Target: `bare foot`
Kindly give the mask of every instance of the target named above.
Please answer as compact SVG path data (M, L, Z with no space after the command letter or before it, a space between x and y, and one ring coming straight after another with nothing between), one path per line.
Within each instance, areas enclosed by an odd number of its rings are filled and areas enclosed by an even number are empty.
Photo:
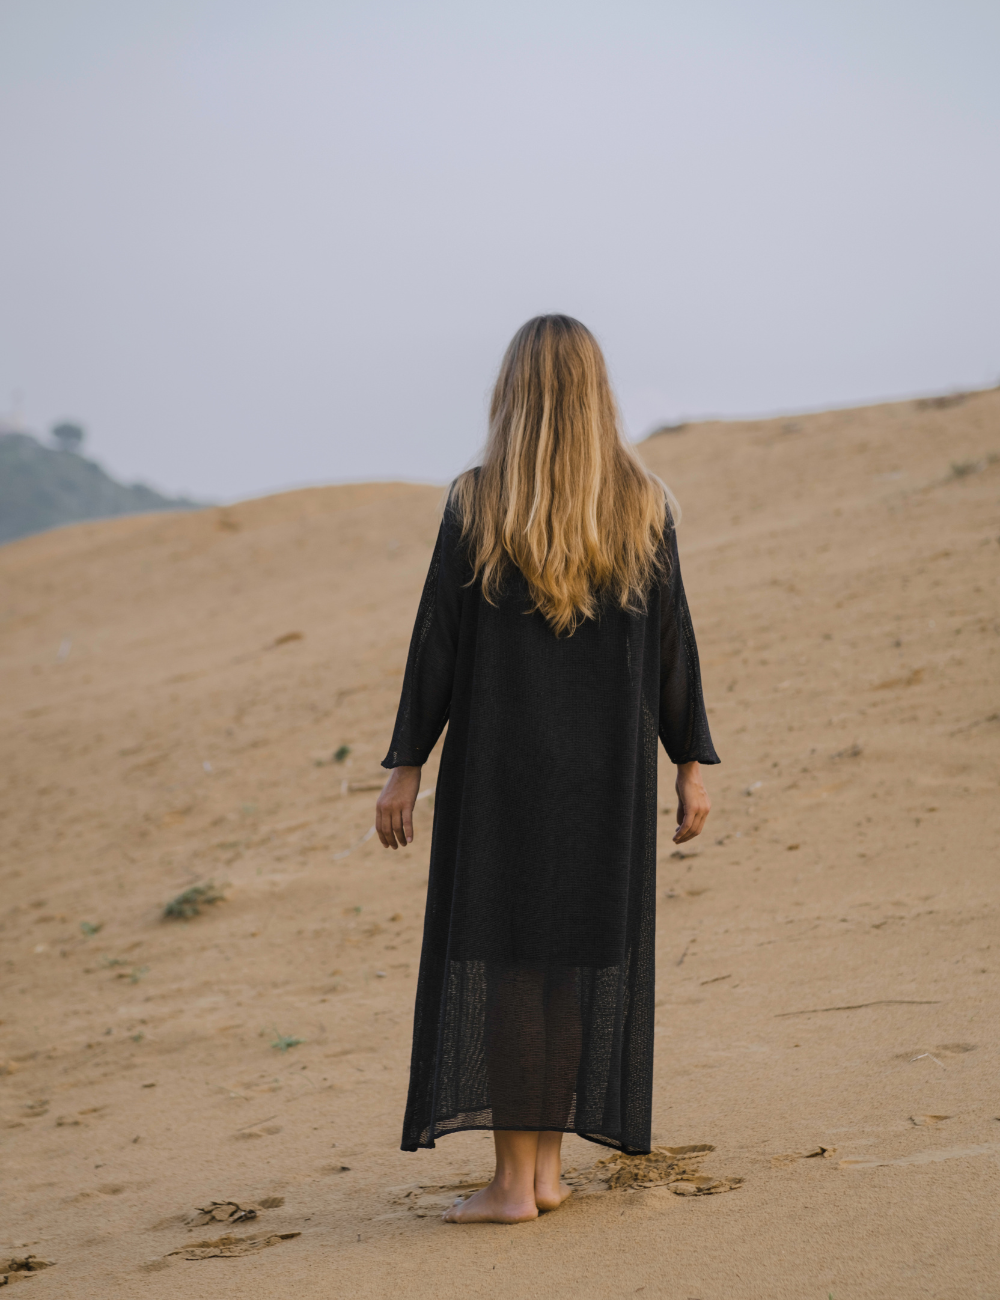
M562 1181L542 1187L536 1180L535 1193L535 1202L539 1211L550 1211L557 1208L572 1195L572 1188Z
M572 1193L572 1189L561 1181L561 1145L563 1136L562 1132L544 1132L539 1134L534 1173L534 1198L539 1211L550 1211L559 1207Z
M487 1222L506 1223L516 1223L536 1219L539 1212L533 1197L525 1198L497 1187L494 1181L470 1197L450 1207L442 1216L444 1222L457 1223Z

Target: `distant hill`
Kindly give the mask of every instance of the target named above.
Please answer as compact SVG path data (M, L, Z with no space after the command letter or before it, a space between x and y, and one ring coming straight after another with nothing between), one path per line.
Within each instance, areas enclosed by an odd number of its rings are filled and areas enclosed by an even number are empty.
M72 451L46 447L30 435L19 433L0 433L0 543L68 523L129 514L197 509L202 504L182 498L168 498L145 486L121 484L112 478L97 464Z

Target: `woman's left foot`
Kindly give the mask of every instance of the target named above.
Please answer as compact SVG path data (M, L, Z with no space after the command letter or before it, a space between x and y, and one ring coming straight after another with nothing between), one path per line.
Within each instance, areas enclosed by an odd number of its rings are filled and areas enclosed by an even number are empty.
M510 1224L528 1221L538 1217L538 1209L533 1198L516 1195L491 1183L465 1200L452 1205L442 1216L443 1222L456 1223L489 1222Z

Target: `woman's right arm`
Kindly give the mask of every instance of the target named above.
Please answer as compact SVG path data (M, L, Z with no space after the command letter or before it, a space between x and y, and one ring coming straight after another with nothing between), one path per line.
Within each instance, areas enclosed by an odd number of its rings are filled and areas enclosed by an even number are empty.
M660 676L659 735L670 758L677 766L676 788L678 803L674 843L683 843L701 833L710 808L710 802L701 777L700 764L716 764L720 761L713 746L704 703L697 646L681 575L675 529L670 524L666 547L669 569L661 585L660 620Z
M671 760L679 766L691 763L716 764L720 762L712 742L703 696L698 651L680 569L675 529L668 523L669 533L665 541L669 568L661 584L660 615L660 672L659 735Z
M393 848L404 847L413 840L412 815L419 790L421 774L421 766L400 765L392 769L391 773L376 802L375 828L380 841L384 847Z

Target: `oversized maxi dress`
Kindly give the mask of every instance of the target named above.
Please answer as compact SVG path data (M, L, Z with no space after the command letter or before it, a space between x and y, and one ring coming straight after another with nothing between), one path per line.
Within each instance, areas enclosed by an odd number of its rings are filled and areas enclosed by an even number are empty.
M627 613L608 599L570 635L557 636L539 611L532 611L526 580L511 563L495 605L487 601L473 576L452 505L444 513L413 629L394 733L383 766L423 765L448 723L435 793L428 887L402 1150L433 1147L438 1136L467 1129L563 1130L631 1154L649 1152L653 1058L657 737L674 763L717 763L703 701L698 655L669 516L661 543L662 574L651 584L644 613Z

